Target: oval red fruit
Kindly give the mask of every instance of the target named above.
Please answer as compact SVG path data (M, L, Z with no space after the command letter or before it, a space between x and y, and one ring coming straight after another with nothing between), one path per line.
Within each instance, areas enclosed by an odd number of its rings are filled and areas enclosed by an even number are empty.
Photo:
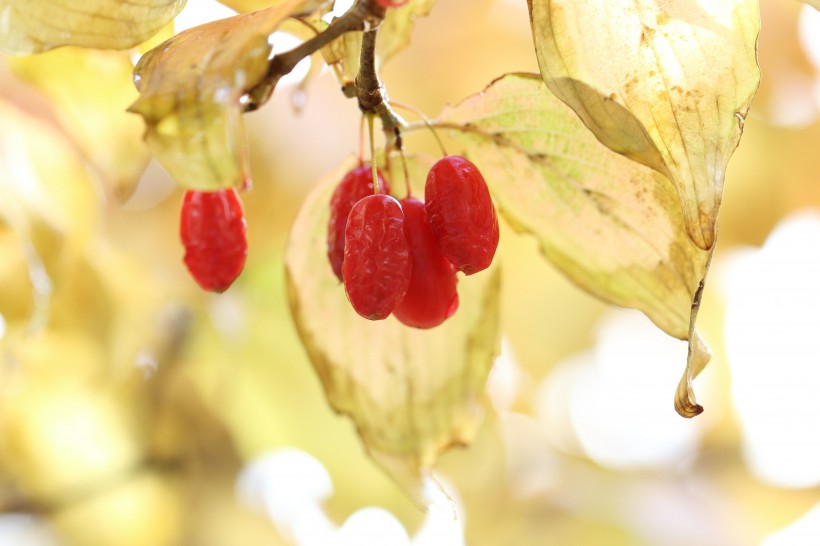
M203 289L216 292L222 292L228 288L239 275L243 269L247 255L246 224L242 203L235 189L230 188L209 192L190 190L185 193L181 210L180 235L185 251L184 262L192 276Z
M336 188L331 198L330 205L330 218L328 226L327 247L328 258L334 273L338 279L342 281L342 266L344 257L345 235L345 229L348 217L355 203L363 198L374 194L371 165L362 165L348 172ZM381 193L389 194L389 186L379 171L378 176Z
M447 156L438 161L428 173L425 188L426 209L430 223L443 253L465 274L470 275L487 268L492 262L499 240L498 219L485 180L476 166L465 158L458 156Z
M350 212L345 232L344 258L342 271L345 288L349 301L358 314L370 320L381 320L389 315L404 295L410 281L412 266L409 244L404 231L404 215L398 201L387 195L379 194L366 197L358 201Z
M414 198L407 198L400 201L405 217L405 233L410 244L413 261L413 267L409 285L403 298L393 311L396 318L406 325L418 328L431 328L439 325L456 312L459 302L457 291L457 270L441 251L427 219L424 203Z

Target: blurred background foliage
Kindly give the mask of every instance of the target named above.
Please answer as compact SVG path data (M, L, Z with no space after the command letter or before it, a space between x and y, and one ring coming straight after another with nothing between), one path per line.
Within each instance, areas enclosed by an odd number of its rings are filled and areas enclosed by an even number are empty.
M155 163L149 163L139 118L123 111L137 96L130 79L134 55L63 48L32 58L0 58L0 544L61 545L476 545L810 545L820 536L820 414L815 395L820 384L820 353L815 334L820 321L820 153L820 14L797 2L762 0L761 85L727 175L718 247L700 316L701 328L716 356L696 383L705 414L687 422L676 415L670 401L686 353L686 344L666 337L638 313L608 308L574 287L542 260L532 239L504 226L501 249L503 349L487 386L491 410L473 446L445 454L435 476L458 504L456 521L444 510L421 511L369 460L350 422L330 410L290 319L284 281L283 254L290 224L310 187L359 148L359 111L340 92L332 73L324 70L303 92L294 79L278 88L270 104L247 117L254 187L245 197L250 254L245 272L225 295L202 294L183 267L177 233L181 191ZM508 71L537 71L525 4L517 0L453 0L436 4L429 17L418 20L412 46L395 57L382 74L391 96L433 115ZM207 0L191 0L177 21L177 30L231 12ZM405 143L411 152L438 153L431 136L415 132Z

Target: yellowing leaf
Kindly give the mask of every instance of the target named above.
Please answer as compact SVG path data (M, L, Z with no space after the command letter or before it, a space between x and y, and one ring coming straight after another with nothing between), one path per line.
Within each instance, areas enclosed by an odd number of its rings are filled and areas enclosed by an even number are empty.
M546 257L579 286L604 300L620 306L639 309L666 333L681 339L691 339L690 330L694 322L693 303L699 299L699 287L706 274L710 253L697 247L687 236L674 188L658 173L611 151L598 142L569 109L554 97L536 74L514 74L503 77L478 94L453 107L446 108L435 124L449 129L465 155L479 166L501 211L514 226L536 236Z
M72 48L62 48L42 54L11 59L11 69L21 79L42 91L50 100L63 128L70 134L85 156L120 200L129 197L149 160L149 151L142 141L143 125L137 117L128 114L125 110L138 96L132 82L133 66L127 52L108 51Z
M756 61L756 42L759 29L759 16L757 0L711 0L702 3L691 0L599 0L580 2L572 0L529 0L532 28L541 74L550 89L573 109L598 139L610 148L663 173L674 183L682 206L688 235L700 248L709 249L715 242L717 214L721 199L726 165L740 138L744 120L761 76Z
M271 48L267 38L300 0L289 0L266 10L221 20L190 29L172 38L144 55L134 71L140 98L128 109L143 116L147 126L146 141L156 157L177 182L187 187L209 190L235 185L242 186L249 177L247 153L241 116L243 97L265 79Z
M495 268L459 281L460 307L454 316L439 327L429 330L418 330L404 326L393 317L380 321L369 321L357 315L348 302L343 287L333 274L327 259L327 227L330 197L335 187L354 162L348 161L318 184L305 201L293 226L286 252L288 288L292 313L300 336L321 379L330 405L337 411L352 418L371 456L396 479L412 489L418 486L420 472L434 464L439 453L451 446L470 442L480 414L485 382L499 345L498 314L499 270ZM411 161L412 179L422 184L431 162ZM404 187L400 167L394 160L390 179L397 190Z
M94 48L126 49L137 45L154 35L173 19L185 5L185 0L142 0L138 2L114 0L89 0L79 2L75 0L0 0L0 50L10 53L19 54L38 52L65 45L71 45Z

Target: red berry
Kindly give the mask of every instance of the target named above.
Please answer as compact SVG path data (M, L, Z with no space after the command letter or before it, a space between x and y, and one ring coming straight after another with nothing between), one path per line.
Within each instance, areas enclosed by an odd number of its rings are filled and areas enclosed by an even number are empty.
M198 191L190 190L185 193L181 211L180 234L185 250L184 262L192 276L203 289L216 292L222 292L227 289L243 270L247 254L246 225L241 201L234 187L215 191Z
M355 203L365 197L374 194L371 166L363 165L348 172L336 188L330 202L331 213L328 227L327 246L327 254L334 273L338 279L342 281L342 266L344 257L345 237L345 228L349 214ZM381 193L389 194L389 187L379 171L378 176Z
M406 4L410 0L375 0L378 4L385 8L400 7Z
M413 263L410 254L410 247L404 231L405 219L399 202L387 195L379 194L366 197L358 201L350 212L345 233L345 244L342 271L346 293L354 309L363 317L372 320L386 319L404 295L410 281Z
M443 253L465 274L470 275L487 268L492 262L499 240L498 219L485 181L476 166L465 158L458 156L446 156L437 162L428 173L425 188L426 209L430 223Z
M459 302L457 291L457 270L441 251L428 221L423 202L413 198L407 198L400 201L405 217L405 233L410 244L413 261L412 275L405 296L394 310L395 317L406 325L419 328L431 328L439 325L456 312Z

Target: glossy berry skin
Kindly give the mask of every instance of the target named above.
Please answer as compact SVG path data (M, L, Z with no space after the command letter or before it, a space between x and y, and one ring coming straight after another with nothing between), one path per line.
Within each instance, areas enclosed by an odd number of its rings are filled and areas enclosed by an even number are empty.
M425 188L425 205L430 223L443 252L458 269L468 275L484 270L491 264L499 241L498 219L485 180L475 165L465 158L458 156L446 156L437 162L428 173Z
M196 282L205 290L216 292L224 292L239 275L243 269L247 254L246 225L242 203L235 189L230 188L214 191L198 191L190 190L185 193L181 210L180 233L185 252L183 261Z
M410 245L413 258L413 268L409 286L403 299L394 310L394 316L404 324L408 326L425 329L437 326L453 315L458 308L459 302L457 291L457 270L441 251L427 219L424 203L414 198L406 198L400 202L405 215L405 232Z
M405 294L409 284L413 265L410 253L410 246L404 232L405 218L398 201L387 195L379 194L366 197L358 201L350 212L345 232L344 260L342 270L345 289L350 303L359 315L371 320L381 320L388 317Z
M328 226L327 247L328 258L334 273L338 279L342 281L342 266L344 258L345 238L345 227L351 210L356 203L363 198L374 194L371 165L362 165L348 172L336 188L331 198L330 205L330 218ZM385 194L389 193L389 186L379 171L377 175L381 191Z

